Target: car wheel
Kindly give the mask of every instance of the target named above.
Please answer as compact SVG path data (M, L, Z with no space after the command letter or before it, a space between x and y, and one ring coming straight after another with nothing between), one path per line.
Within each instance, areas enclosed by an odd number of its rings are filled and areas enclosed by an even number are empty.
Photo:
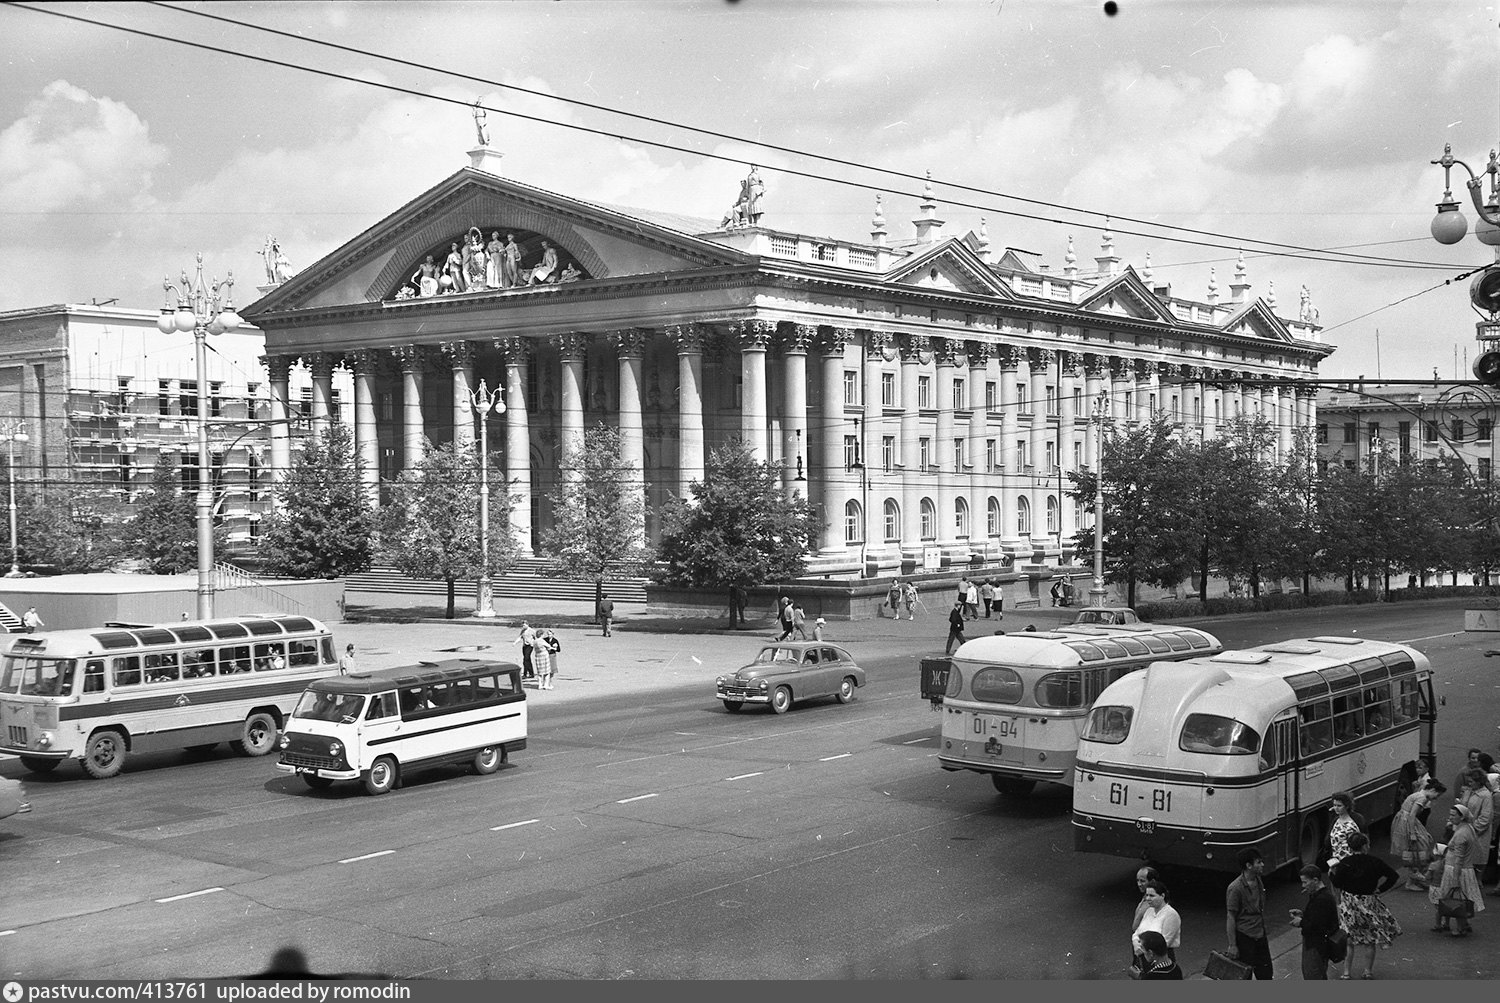
M321 790L328 789L334 782L332 778L324 777L312 774L302 774L302 778L308 787L317 790Z
M86 774L95 779L105 779L113 777L122 771L127 754L126 745L123 734L114 730L103 730L93 734L86 744L82 764Z
M788 687L783 686L778 688L771 694L770 705L772 710L777 714L785 714L792 704L792 694Z
M501 762L501 752L495 747L487 747L477 752L472 763L476 772L482 775L492 774L498 770Z
M253 757L263 756L269 753L276 743L277 727L275 720L268 712L253 712L245 721L241 739L230 741L231 748L239 755Z
M29 772L40 774L50 773L60 765L61 760L26 756L19 756L20 762Z
M992 782L995 788L1002 796L1011 797L1025 797L1032 792L1036 784L1035 780L992 774Z
M382 756L374 762L364 779L364 785L367 792L374 797L387 792L395 786L397 775L397 768L395 760L388 756Z
M842 679L836 696L839 703L844 704L848 704L853 700L856 687L855 679L851 676L847 676Z
M724 699L722 702L725 708L730 712L739 712L743 706L743 701L737 700Z

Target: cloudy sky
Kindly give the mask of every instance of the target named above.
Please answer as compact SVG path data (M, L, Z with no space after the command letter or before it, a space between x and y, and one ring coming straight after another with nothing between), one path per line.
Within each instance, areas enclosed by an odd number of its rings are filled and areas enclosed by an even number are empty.
M509 177L587 200L719 218L730 207L748 163L759 164L767 185L767 226L865 239L878 191L893 238L911 237L924 173L930 170L949 234L986 226L993 244L1032 249L1059 270L1070 236L1084 265L1096 254L1106 213L1123 260L1172 283L1175 294L1205 298L1212 268L1224 296L1243 248L1253 295L1275 292L1278 313L1295 317L1304 283L1335 351L1321 371L1329 377L1454 378L1476 345L1466 284L1444 282L1493 258L1472 236L1449 248L1435 244L1426 229L1442 191L1442 145L1480 169L1500 137L1500 19L1495 4L1462 0L1121 0L1113 17L1099 0L772 0L645 2L44 4L0 5L0 275L0 309L117 298L126 307L159 307L162 280L204 253L211 272L234 271L238 305L250 303L265 272L256 251L275 233L296 267L307 265L466 164L475 131L468 104L480 98Z

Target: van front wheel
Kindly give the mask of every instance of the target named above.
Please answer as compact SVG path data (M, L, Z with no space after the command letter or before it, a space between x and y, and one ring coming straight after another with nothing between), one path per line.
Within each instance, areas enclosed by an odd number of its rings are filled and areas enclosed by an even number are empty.
M397 775L397 769L395 761L390 756L382 756L375 761L364 778L364 785L367 792L374 797L387 792L395 786Z

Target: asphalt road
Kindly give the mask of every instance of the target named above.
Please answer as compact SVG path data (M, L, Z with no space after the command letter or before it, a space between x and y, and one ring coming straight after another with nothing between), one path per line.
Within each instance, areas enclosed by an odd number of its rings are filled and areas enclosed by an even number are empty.
M1001 800L985 778L936 768L935 713L917 695L913 650L861 659L872 679L855 702L810 704L779 717L763 712L727 713L702 684L661 690L634 701L613 697L532 706L531 746L489 778L451 768L409 778L402 789L375 799L348 785L316 793L262 759L174 754L142 757L114 781L86 781L74 766L27 780L37 812L0 823L0 972L16 979L230 977L259 970L280 945L301 946L316 971L381 972L395 977L658 979L1114 978L1123 976L1134 892L1132 861L1073 854L1067 790L1045 787L1026 800ZM1231 646L1328 633L1361 633L1415 644L1440 670L1439 773L1447 780L1468 744L1495 747L1495 660L1482 659L1475 635L1461 635L1461 602L1320 611L1199 622ZM1223 938L1223 878L1170 875L1173 903L1183 915L1185 967L1196 967ZM1296 884L1283 879L1272 887L1271 916L1281 916L1297 897ZM21 776L18 762L5 761L0 774Z

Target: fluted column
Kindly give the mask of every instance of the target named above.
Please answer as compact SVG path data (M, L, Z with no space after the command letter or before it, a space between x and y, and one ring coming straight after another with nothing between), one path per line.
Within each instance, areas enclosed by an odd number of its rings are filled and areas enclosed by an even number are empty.
M742 396L741 407L741 436L757 461L769 460L766 367L767 350L775 333L775 325L766 321L753 320L738 322L734 325L733 331L740 351Z
M985 452L988 435L988 413L985 406L984 391L993 346L987 342L970 340L964 343L968 366L968 404L970 412L967 434L967 460L970 468L960 475L961 492L966 494L970 513L969 542L971 550L987 554L989 550L988 521L988 487L996 476L985 471Z
M1206 438L1217 438L1223 424L1229 417L1223 380L1228 379L1228 372L1223 370L1205 369L1205 379L1216 381L1209 388L1208 399L1205 403L1205 412L1207 417L1206 430Z
M678 356L678 420L679 424L678 457L678 496L685 498L691 497L690 484L703 479L705 467L705 447L701 391L702 381L702 355L706 330L701 325L689 324L670 327L666 333L675 344Z
M533 551L531 508L531 488L529 410L530 402L527 398L527 368L532 354L530 341L519 337L495 339L493 345L501 353L505 367L505 466L508 488L512 497L511 529L522 555L529 556Z
M269 405L272 488L271 496L274 508L280 508L282 504L278 485L284 480L290 467L290 435L288 407L289 383L289 372L294 358L282 355L262 356L262 362L267 370L270 393Z
M403 465L405 470L416 470L423 459L425 434L422 405L423 385L423 360L422 349L417 346L406 345L392 348L391 352L398 362L403 376Z
M887 431L884 422L881 383L885 352L890 343L890 334L859 328L856 332L861 341L863 354L863 435L862 448L869 488L868 494L869 510L866 514L868 552L872 561L878 562L890 546L886 541L883 503L889 492L892 476L884 471L882 440ZM899 544L894 556L899 557Z
M1059 409L1057 460L1060 471L1076 470L1074 457L1076 410L1075 394L1080 358L1076 352L1061 351L1058 355L1061 378L1058 385ZM1057 480L1059 547L1068 548L1068 542L1076 529L1073 516L1073 507L1066 495L1067 480L1060 474Z
M822 467L819 480L824 511L824 530L820 556L848 555L844 535L844 506L859 490L858 482L850 483L855 476L845 470L843 447L844 436L854 433L854 425L845 418L843 396L844 351L850 337L850 330L829 326L819 326L817 347L820 358L822 393L820 422L822 426Z
M1301 426L1310 432L1316 429L1317 421L1316 389L1298 387L1296 392L1299 398L1303 400ZM1421 433L1421 421L1414 422L1414 433L1419 444ZM1311 447L1316 451L1316 444Z
M1247 371L1240 371L1235 374L1238 381L1239 410L1241 415L1248 420L1254 417L1255 388L1247 381L1252 374Z
M956 554L959 547L955 515L956 499L956 478L961 472L958 467L954 437L954 396L955 370L962 344L950 338L934 337L932 343L936 375L936 425L933 457L937 466L938 545Z
M441 343L440 348L451 368L453 431L454 449L472 453L476 439L475 426L476 415L473 409L472 389L473 385L473 347L468 341L452 341Z
M1158 364L1151 360L1136 360L1134 365L1136 381L1136 399L1135 416L1137 420L1143 423L1151 421L1153 417L1152 397L1158 396Z
M583 369L588 337L580 332L553 336L552 340L559 353L561 376L560 438L558 460L563 478L571 478L577 471L568 458L582 447L584 428L583 397Z
M1001 376L1000 380L1002 427L1000 447L1004 469L1001 497L1002 516L1001 531L1001 545L1012 552L1019 551L1022 542L1017 531L1016 514L1025 472L1021 459L1019 445L1021 434L1019 392L1019 367L1022 355L1020 348L1010 345L998 345L997 355Z
M313 434L319 438L326 437L331 415L332 373L336 359L333 354L325 352L313 352L306 357L312 378L311 423Z
M361 349L351 353L349 361L352 368L355 394L354 421L355 446L360 465L360 480L370 501L377 505L379 500L379 464L377 424L374 395L374 387L380 352L372 349Z
M1098 441L1103 431L1095 417L1105 390L1108 371L1107 358L1092 352L1083 356L1085 380L1085 406L1087 410L1085 432L1084 462L1093 470L1098 452ZM1104 414L1108 416L1107 400L1104 400Z
M896 338L900 357L901 397L902 414L900 420L900 458L902 466L902 531L903 556L920 558L923 544L920 521L920 500L923 494L924 473L920 465L920 414L918 404L918 380L922 354L929 347L925 336L901 335Z
M1132 416L1129 407L1131 398L1130 383L1133 373L1132 359L1115 356L1109 358L1110 382L1109 414L1112 421L1119 423L1129 420Z
M783 484L788 496L798 493L808 497L806 474L807 452L807 353L817 334L815 326L789 323L783 323L777 328L781 357L785 413L782 432L782 454L785 458L783 470Z
M630 467L629 488L633 495L645 498L643 409L640 385L644 353L649 332L641 329L627 329L610 333L608 341L617 352L619 389L618 418L622 462ZM644 520L639 524L637 542L645 543L646 526Z
M1035 473L1040 476L1046 476L1046 444L1049 439L1049 417L1046 398L1046 380L1056 354L1051 350L1031 348L1027 350L1033 408L1033 417L1030 432L1030 459ZM1045 526L1038 527L1037 520L1040 514L1034 505L1033 510L1033 536L1041 536L1045 531Z

